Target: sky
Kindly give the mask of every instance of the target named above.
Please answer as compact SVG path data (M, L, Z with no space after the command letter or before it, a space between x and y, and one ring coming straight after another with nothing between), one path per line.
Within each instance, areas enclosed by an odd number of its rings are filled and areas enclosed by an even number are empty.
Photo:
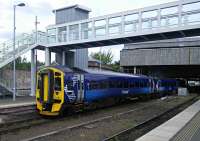
M22 33L28 33L34 30L35 26L34 24L35 20L35 16L37 16L40 23L38 26L38 30L46 31L47 26L55 23L55 17L51 10L55 9L65 7L70 5L77 4L83 5L91 9L90 17L95 17L113 13L118 12L126 11L149 6L154 5L175 1L176 0L0 0L0 43L1 43L12 38L13 28L13 5L22 2L27 5L24 7L17 7L16 12L16 34L18 35ZM111 50L114 56L114 60L116 61L120 59L120 51L123 47L123 45L117 45L119 46L102 47L102 50ZM39 61L44 61L44 53L40 52L38 54ZM96 52L100 50L99 48L93 48L89 49L89 53ZM29 61L30 59L30 52L25 55Z

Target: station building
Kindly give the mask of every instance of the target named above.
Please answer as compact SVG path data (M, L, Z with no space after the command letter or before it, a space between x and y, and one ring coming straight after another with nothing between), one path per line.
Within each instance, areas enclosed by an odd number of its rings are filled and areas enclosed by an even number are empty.
M200 37L194 37L192 38L185 38L175 39L156 41L147 42L131 44L126 44L123 49L120 53L120 64L123 69L123 71L129 73L142 74L159 77L163 77L194 79L199 79L200 77L200 47L199 49L200 43Z

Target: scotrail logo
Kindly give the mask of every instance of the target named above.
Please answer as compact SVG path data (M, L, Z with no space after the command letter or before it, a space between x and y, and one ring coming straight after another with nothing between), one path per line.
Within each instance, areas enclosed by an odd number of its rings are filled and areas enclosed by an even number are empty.
M64 90L70 101L71 102L75 101L76 97L76 96L73 90L68 90L67 84L64 88Z

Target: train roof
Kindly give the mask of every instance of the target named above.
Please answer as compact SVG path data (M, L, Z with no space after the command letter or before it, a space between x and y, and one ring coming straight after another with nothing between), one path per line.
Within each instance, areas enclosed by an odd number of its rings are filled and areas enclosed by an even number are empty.
M84 69L74 68L70 68L63 66L58 65L56 66L50 66L48 67L53 67L58 69L66 73L80 73L84 74L85 73L95 74L104 75L110 75L123 77L127 77L142 78L150 78L150 77L143 75L136 75L123 73L110 71L100 70Z
M143 76L130 74L123 73L117 72L108 71L102 70L98 70L84 69L87 73L96 74L107 75L111 75L123 77L127 77L142 78L149 78L147 76Z

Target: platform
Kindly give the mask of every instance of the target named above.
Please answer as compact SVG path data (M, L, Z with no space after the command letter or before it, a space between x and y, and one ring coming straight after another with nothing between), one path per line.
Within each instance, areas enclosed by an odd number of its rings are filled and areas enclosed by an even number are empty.
M7 108L17 107L24 106L34 105L35 103L35 97L25 96L27 97L16 97L16 101L12 101L14 100L11 98L0 99L0 109Z
M136 140L137 141L199 141L200 139L200 100L199 100L189 107L171 119L154 129L149 132L143 136Z

